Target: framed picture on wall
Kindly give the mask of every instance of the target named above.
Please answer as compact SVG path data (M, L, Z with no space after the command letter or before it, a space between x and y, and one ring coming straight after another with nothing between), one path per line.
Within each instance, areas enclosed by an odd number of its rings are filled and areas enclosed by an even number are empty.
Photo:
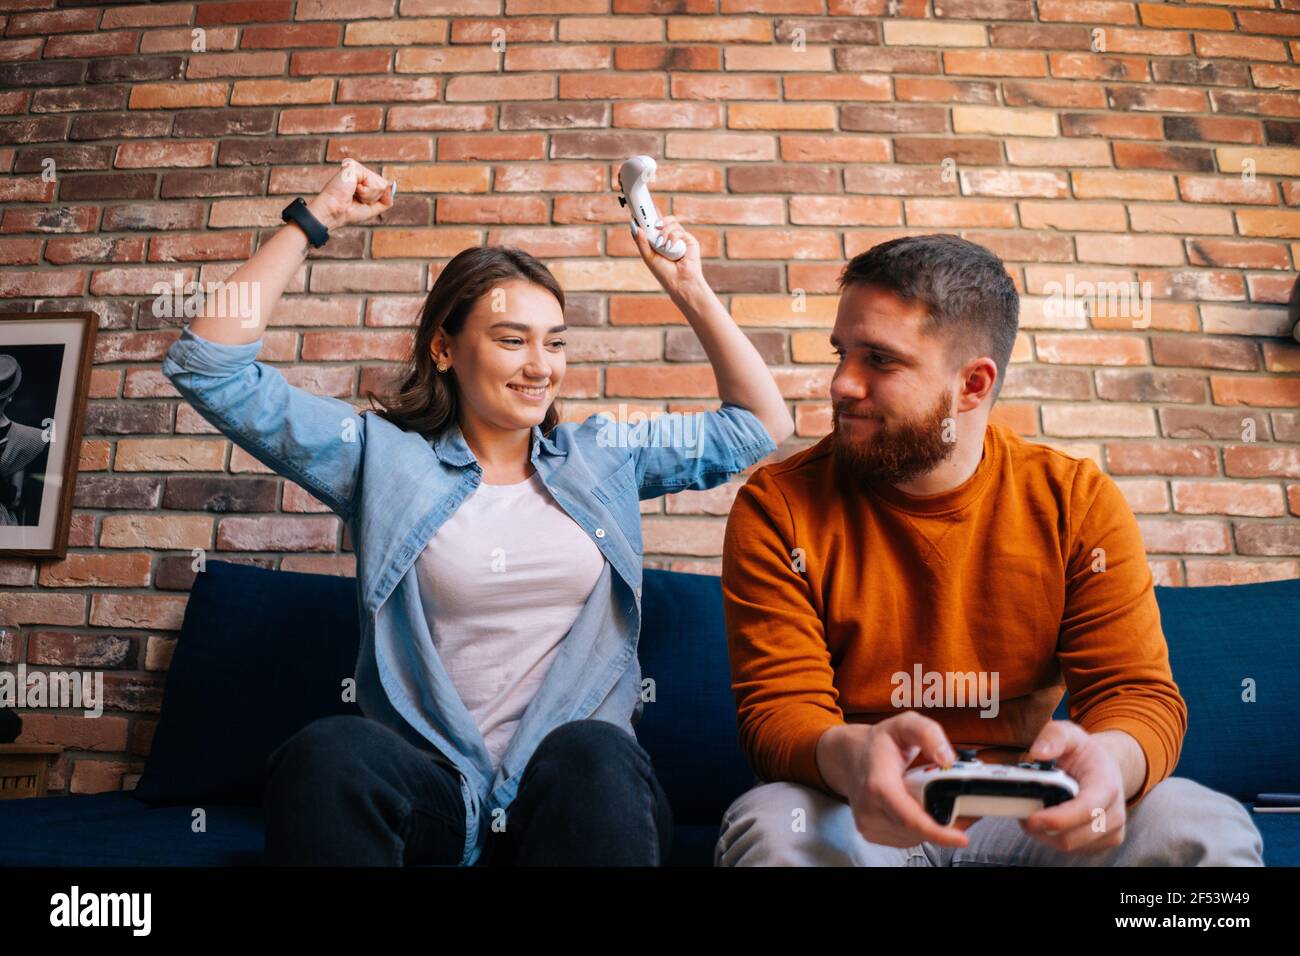
M0 313L0 556L62 557L66 555L76 474L98 322L94 312Z

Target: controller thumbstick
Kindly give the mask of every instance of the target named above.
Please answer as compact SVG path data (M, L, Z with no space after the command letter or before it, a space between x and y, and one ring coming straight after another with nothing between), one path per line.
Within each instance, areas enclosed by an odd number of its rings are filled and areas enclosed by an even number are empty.
M1049 759L1045 760L1039 760L1034 762L1037 769L1050 771L1055 769L1055 763L1054 759Z
M956 752L958 760L967 762L976 760L978 751L977 748L957 748Z

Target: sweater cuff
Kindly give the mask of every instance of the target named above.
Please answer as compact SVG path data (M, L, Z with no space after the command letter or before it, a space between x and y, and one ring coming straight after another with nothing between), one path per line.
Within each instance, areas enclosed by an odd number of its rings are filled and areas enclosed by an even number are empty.
M1126 802L1126 809L1130 809L1165 778L1172 770L1165 749L1157 732L1144 722L1133 717L1115 716L1101 718L1084 728L1089 734L1109 730L1119 730L1127 733L1135 739L1145 755L1146 775L1138 790Z
M816 753L818 742L825 731L844 722L828 716L825 720L813 721L791 733L787 750L789 779L795 782L816 787L830 794L837 794L823 777L818 767Z

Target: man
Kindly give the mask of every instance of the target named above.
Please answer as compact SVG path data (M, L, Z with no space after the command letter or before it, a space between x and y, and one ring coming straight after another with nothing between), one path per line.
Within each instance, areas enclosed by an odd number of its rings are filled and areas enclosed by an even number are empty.
M1262 865L1262 839L1240 803L1189 780L1171 777L1186 728L1186 707L1172 678L1150 573L1136 521L1116 485L1095 464L1025 440L988 421L1016 338L1018 293L997 256L955 236L929 235L888 241L853 259L840 276L841 297L831 342L840 360L832 381L833 432L811 448L758 470L737 496L726 530L722 583L741 742L762 783L739 798L725 814L714 862L724 865ZM938 825L905 789L904 771L921 762L951 765L956 747L972 748L985 763L1051 760L1079 782L1078 797L1025 818L985 817ZM1068 688L1070 721L1050 718Z
M34 525L38 523L40 504L40 494L30 495L24 501L24 488L34 474L39 476L48 465L49 443L44 439L42 429L11 420L6 411L22 381L22 367L12 355L0 354L0 525Z

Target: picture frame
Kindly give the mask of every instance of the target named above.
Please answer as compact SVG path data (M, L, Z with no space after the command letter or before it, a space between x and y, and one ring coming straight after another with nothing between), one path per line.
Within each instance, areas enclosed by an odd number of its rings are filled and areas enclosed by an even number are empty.
M74 492L99 318L94 312L42 312L0 314L0 557L66 557Z

